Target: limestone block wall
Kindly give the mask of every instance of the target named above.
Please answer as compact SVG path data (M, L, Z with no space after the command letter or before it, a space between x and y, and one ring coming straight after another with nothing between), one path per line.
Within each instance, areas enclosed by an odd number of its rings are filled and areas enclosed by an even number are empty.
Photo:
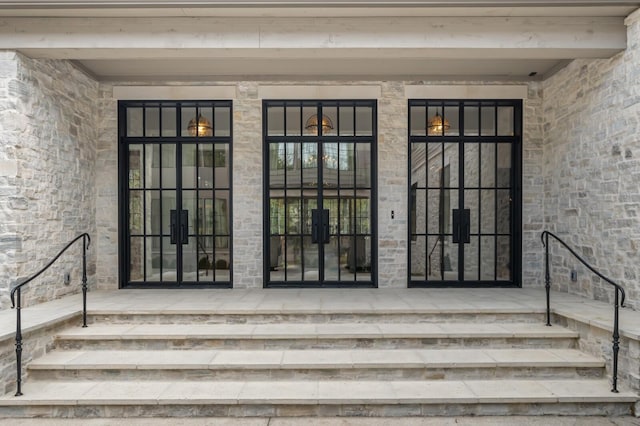
M640 204L640 13L636 12L627 19L628 33L628 49L608 60L575 61L552 77L543 82L544 152L543 168L545 200L545 218L548 227L577 249L578 253L604 274L627 288L628 305L638 310L640 303ZM562 291L575 293L600 300L612 300L613 294L608 284L593 276L564 250L554 244L552 261L554 265L553 286ZM579 274L577 282L570 282L570 271L575 268Z
M42 267L69 241L82 232L88 232L95 237L95 149L97 114L96 102L98 83L66 61L34 60L13 52L1 52L0 57L0 203L0 254L0 308L7 308L10 286L21 281ZM60 259L49 271L22 293L25 305L52 299L70 293L79 291L81 279L81 242ZM91 285L95 271L95 250L91 250L88 264ZM71 273L71 285L65 286L63 278L66 272Z
M378 103L378 278L379 287L406 288L408 275L408 178L408 107L405 89L409 85L452 84L511 84L503 82L484 82L324 81L313 85L342 86L380 86L380 96ZM233 140L232 144L233 168L233 288L263 288L263 255L262 251L263 225L262 140L262 101L260 94L260 86L283 86L308 85L310 82L282 81L243 81L219 83L214 81L196 83L205 86L232 85L236 88L233 103ZM97 279L99 288L116 289L118 284L117 159L117 101L113 96L113 86L101 83L98 105L101 112L96 157L96 171L98 247ZM524 134L524 222L525 270L523 274L525 286L542 286L542 252L539 242L539 233L543 228L543 203L542 156L541 96L538 83L530 83L528 97L525 101ZM156 82L155 85L193 86L194 83ZM131 82L125 84L140 85L144 83Z

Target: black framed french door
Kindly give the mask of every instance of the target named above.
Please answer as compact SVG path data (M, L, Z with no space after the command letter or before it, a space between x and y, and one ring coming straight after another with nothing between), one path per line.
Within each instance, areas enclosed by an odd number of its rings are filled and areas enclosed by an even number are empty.
M231 101L170 102L166 101L120 101L119 107L120 231L120 287L183 287L206 286L231 287Z
M353 286L376 287L377 232L376 227L376 101L263 101L264 143L264 223L265 287L292 286L296 287Z
M451 100L409 100L410 227L409 234L410 286L519 286L521 282L521 194L522 102L518 100L455 101Z

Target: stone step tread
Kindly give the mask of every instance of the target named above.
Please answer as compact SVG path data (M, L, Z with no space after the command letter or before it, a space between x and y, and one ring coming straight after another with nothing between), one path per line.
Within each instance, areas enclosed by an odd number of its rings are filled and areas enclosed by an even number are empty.
M495 324L461 323L440 324L430 323L351 323L322 324L306 323L279 323L277 324L144 324L140 325L128 324L95 325L85 328L72 328L56 334L58 338L69 340L121 340L144 339L299 339L386 338L578 338L578 333L558 326L547 327L543 324L517 323Z
M429 381L279 381L275 382L255 381L82 381L44 381L32 380L23 386L23 396L17 398L10 394L0 397L0 406L67 405L174 405L205 404L458 404L558 403L632 403L638 401L638 396L631 392L612 393L607 380L501 380Z
M116 369L282 369L308 368L321 369L339 368L343 369L358 368L445 368L544 367L604 368L604 361L574 349L382 349L354 349L344 350L322 349L292 350L226 350L92 350L54 351L32 362L28 368L38 370Z

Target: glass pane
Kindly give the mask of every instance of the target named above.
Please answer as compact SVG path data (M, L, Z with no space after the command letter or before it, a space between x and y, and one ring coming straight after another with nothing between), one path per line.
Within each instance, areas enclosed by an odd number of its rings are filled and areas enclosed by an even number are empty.
M502 143L497 146L498 155L497 176L497 187L511 187L511 144Z
M214 195L213 191L207 190L200 190L198 194L197 221L197 226L196 233L201 236L208 235L213 235L214 231ZM213 245L200 247L201 250L212 249Z
M410 268L411 279L426 279L428 266L426 264L427 259L425 255L427 249L426 244L427 238L423 236L417 236L411 245ZM429 241L433 238L433 241L438 241L437 237L430 237Z
M479 136L479 108L474 106L464 106L464 136Z
M127 127L127 131L126 133L128 137L143 137L143 108L126 108L127 121L126 125Z
M471 236L470 243L464 244L464 280L479 280L479 237L475 236Z
M214 211L213 230L216 236L230 236L231 222L229 209L230 209L230 191L216 191L215 196ZM220 246L220 241L216 240L216 248L229 248L228 244Z
M338 170L338 164L339 158L338 143L326 143L322 145L322 166L325 170L325 173L328 174L327 170ZM333 179L337 184L337 173L333 173ZM349 180L343 176L342 181L346 182ZM324 177L327 179L328 175Z
M302 258L303 256L302 237L287 237L286 240L286 273L288 281L302 281Z
M511 106L503 107L502 106L497 108L498 120L497 119L498 129L498 136L514 136L514 107Z
M353 233L352 221L353 203L351 199L345 198L341 198L339 201L339 228L338 232L342 235L345 235Z
M481 273L480 280L495 280L495 237L481 237Z
M497 244L496 249L497 257L496 261L497 277L495 277L499 280L511 280L511 253L510 255L511 246L510 237L497 237Z
M360 143L356 145L356 156L355 160L356 186L360 188L367 188L371 187L371 148L369 144L364 144ZM345 154L349 154L348 150ZM341 144L341 149L344 144Z
M129 188L142 188L143 182L143 145L129 145L129 163L128 184Z
M284 107L268 107L267 114L267 126L268 124L267 135L270 136L279 136L284 135Z
M301 171L302 167L301 148L301 143L286 143L286 149L287 185L289 188L294 187L300 187L301 183Z
M145 217L146 229L146 233L158 235L161 233L161 224L162 218L160 206L160 191L145 191L146 205Z
M213 271L215 263L215 259L213 257L213 237L205 236L198 236L197 240L198 276L199 281L209 281L213 279L214 275Z
M286 161L285 156L285 144L280 143L269 144L269 165L270 173L269 182L271 188L283 188L285 181L285 165Z
M323 119L322 126L319 126L318 119L318 109L315 107L302 107L302 115L304 122L304 136L317 136L319 133L319 127L324 127L324 130L328 130L333 124Z
M426 203L426 208L428 215L426 217L428 233L435 234L439 234L443 228L444 224L443 220L447 213L444 202L445 196L449 197L451 190L442 190L436 189L434 190L429 190L428 193ZM419 195L418 204L426 202L421 200ZM421 221L419 217L417 221Z
M189 131L190 135L194 135L198 137L213 137L213 107L199 107L198 110L198 118L197 122L189 122Z
M481 135L486 136L494 136L496 128L495 127L495 108L492 104L491 106L481 106Z
M340 279L339 275L340 269L340 263L339 238L333 235L330 239L329 243L324 245L324 276L325 280L332 281L336 281Z
M496 143L484 143L480 145L481 153L481 160L480 164L481 170L481 186L485 188L490 187L495 187L495 165Z
M460 135L459 122L459 107L457 106L453 107L445 106L444 111L444 134L447 136L456 136Z
M146 237L146 244L145 258L146 268L146 281L154 281L156 282L161 280L162 255L161 246L161 237Z
M323 107L323 115L328 119L327 124L331 124L323 129L323 135L328 136L338 136L338 130L337 126L338 120L338 107Z
M442 193L444 197L443 202L444 207L443 212L443 217L441 220L442 226L442 230L438 233L442 234L453 235L453 224L452 226L453 210L460 208L459 207L459 190L446 190Z
M428 151L424 153L417 161L429 161L425 165L428 171L427 182L427 186L433 188L439 188L444 185L443 176L443 161L444 159L442 154L443 150L443 144L439 143L430 143L425 145Z
M458 253L459 244L452 242L452 236L445 236L442 240L441 244L443 245L442 258L441 262L442 266L442 274L444 280L458 280Z
M481 224L480 233L485 234L491 234L495 233L495 190L481 190Z
M359 191L359 195L365 195L365 198L357 198L355 201L355 215L356 234L371 234L370 222L371 222L370 200L370 196L367 197L366 195L369 191Z
M354 136L354 108L350 106L345 106L343 107L339 107L339 136Z
M356 118L356 136L369 136L373 135L373 107L365 107L359 106L355 108Z
M212 188L214 185L214 177L213 173L214 169L214 144L197 144L197 178L188 171L188 181L191 182L195 179L199 188ZM187 154L191 155L191 147L196 146L189 144L184 146L188 146ZM183 149L183 164L185 160L184 155L185 151ZM189 187L184 181L182 186ZM184 178L184 169L183 171L183 180Z
M450 130L450 123L447 119L443 119L444 111L442 106L429 106L427 113L427 134L430 136L443 136L445 131L446 130Z
M464 186L468 188L472 187L476 188L479 187L479 156L480 144L476 143L464 143Z
M497 217L497 233L504 234L511 234L510 227L510 205L511 199L509 190L497 190L497 209L496 213Z
M197 169L196 165L198 164L196 156L197 146L194 144L182 144L182 184L183 188L195 188L197 185ZM163 176L163 182L165 182L164 175ZM200 161L204 161L203 157Z
M444 163L444 169L442 172L444 187L452 187L456 188L460 186L459 179L459 144L455 143L445 143Z
M301 224L302 216L302 207L301 200L299 192L287 191L286 210L286 215L287 220L286 227L286 233L291 234L301 234L302 232Z
M318 183L318 174L317 165L318 153L317 151L318 147L316 143L302 143L302 165L303 169L302 173L303 187L317 187Z
M221 186L229 187L229 175L230 171L229 164L230 155L229 151L230 147L229 144L214 144L214 153L213 164L216 169L216 180L219 183L215 186ZM226 179L223 181L218 178L223 177Z
M198 258L196 238L189 238L189 243L182 246L183 273L182 280L189 282L194 282L198 280L198 274L197 268L199 259ZM203 260L206 261L206 256Z
M143 191L129 191L129 228L130 234L143 234Z
M475 190L464 190L464 198L465 208L470 210L470 230L471 234L478 234L479 230L479 225L478 223L480 207L479 202L479 191Z
M162 137L173 137L177 136L177 131L176 108L162 108Z
M130 254L129 277L129 281L144 281L144 237L130 237Z
M365 172L369 168L368 164L369 162L367 157L371 155L365 153L369 150L368 144L357 144L358 153L357 162L356 164L356 155L353 150L356 149L356 144L350 143L339 143L338 166L341 171L350 172L350 173L343 174L342 178L347 177L347 181L353 181L353 177L356 176L357 169L357 165L362 167ZM360 157L361 153L363 157Z
M226 137L231 136L231 108L227 107L215 107L215 115L214 120L215 126L214 133L216 137Z
M426 267L427 279L432 280L445 280L445 272L450 265L445 265L443 253L443 238L436 236L432 236L428 237L428 243L426 247Z
M412 106L410 109L410 136L426 136L426 106Z
M186 137L195 137L196 134L194 125L196 124L196 107L183 107L181 110L181 136Z
M311 237L303 237L303 265L304 271L303 276L303 280L308 281L317 281L319 278L319 270L318 259L319 261L318 244L311 243Z
M426 152L427 144L423 143L411 143L411 174L412 184L417 184L418 187L422 188L426 187L426 175L427 171ZM430 161L439 165L441 164L441 157L437 151L434 155L435 159ZM436 145L433 149L439 149L440 153L442 150L441 145ZM437 182L435 186L438 186Z
M146 170L145 183L146 188L160 188L160 145L156 144L147 144L145 148L145 154L146 158L145 163Z
M176 146L173 144L166 144L161 146L162 180L162 188L176 188Z
M160 137L160 108L145 108L145 137Z
M191 190L187 191L182 191L182 209L186 211L187 217L187 224L181 224L187 227L188 235L191 236L196 234L197 226L197 204L196 206L197 199L196 190ZM191 241L192 237L188 239Z
M176 191L161 191L162 201L161 211L162 210L160 233L163 235L170 235L171 230L170 227L170 211L176 209Z
M427 199L426 197L427 191L420 189L416 189L415 192L416 203L415 208L416 228L415 230L417 234L423 234L427 232L427 222L426 224L427 216ZM437 194L438 191L431 191L431 194ZM434 205L435 210L438 210L438 206ZM438 228L433 228L436 233Z
M302 233L306 235L311 235L312 231L312 220L313 210L318 209L317 200L316 198L304 198L302 206L303 207L302 218ZM332 219L330 216L330 220Z
M285 233L285 218L284 199L280 198L275 198L271 194L270 205L270 235L281 235Z
M229 237L216 237L216 247L225 247L226 249L217 248L214 266L215 270L215 280L219 282L221 281L226 282L231 281L231 259L229 249ZM201 277L201 282L203 279Z
M366 271L370 269L371 254L370 239L368 236L357 235L349 237L347 260L347 266L349 271L354 272L359 272Z
M162 240L163 245L162 256L162 272L161 281L177 281L177 260L176 245L170 244L170 237L163 237Z
M298 106L287 106L286 109L286 136L298 136L302 134L301 129L301 108Z

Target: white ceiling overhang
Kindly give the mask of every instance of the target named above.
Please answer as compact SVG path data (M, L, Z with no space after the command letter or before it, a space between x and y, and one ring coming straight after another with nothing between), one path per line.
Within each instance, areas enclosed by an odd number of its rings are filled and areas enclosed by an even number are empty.
M608 58L626 48L625 17L639 6L635 1L478 1L474 0L371 2L343 1L134 1L0 1L0 50L17 50L31 57L75 60L100 80L204 80L249 78L256 79L394 79L404 78L529 79L532 72L540 79L574 58Z

